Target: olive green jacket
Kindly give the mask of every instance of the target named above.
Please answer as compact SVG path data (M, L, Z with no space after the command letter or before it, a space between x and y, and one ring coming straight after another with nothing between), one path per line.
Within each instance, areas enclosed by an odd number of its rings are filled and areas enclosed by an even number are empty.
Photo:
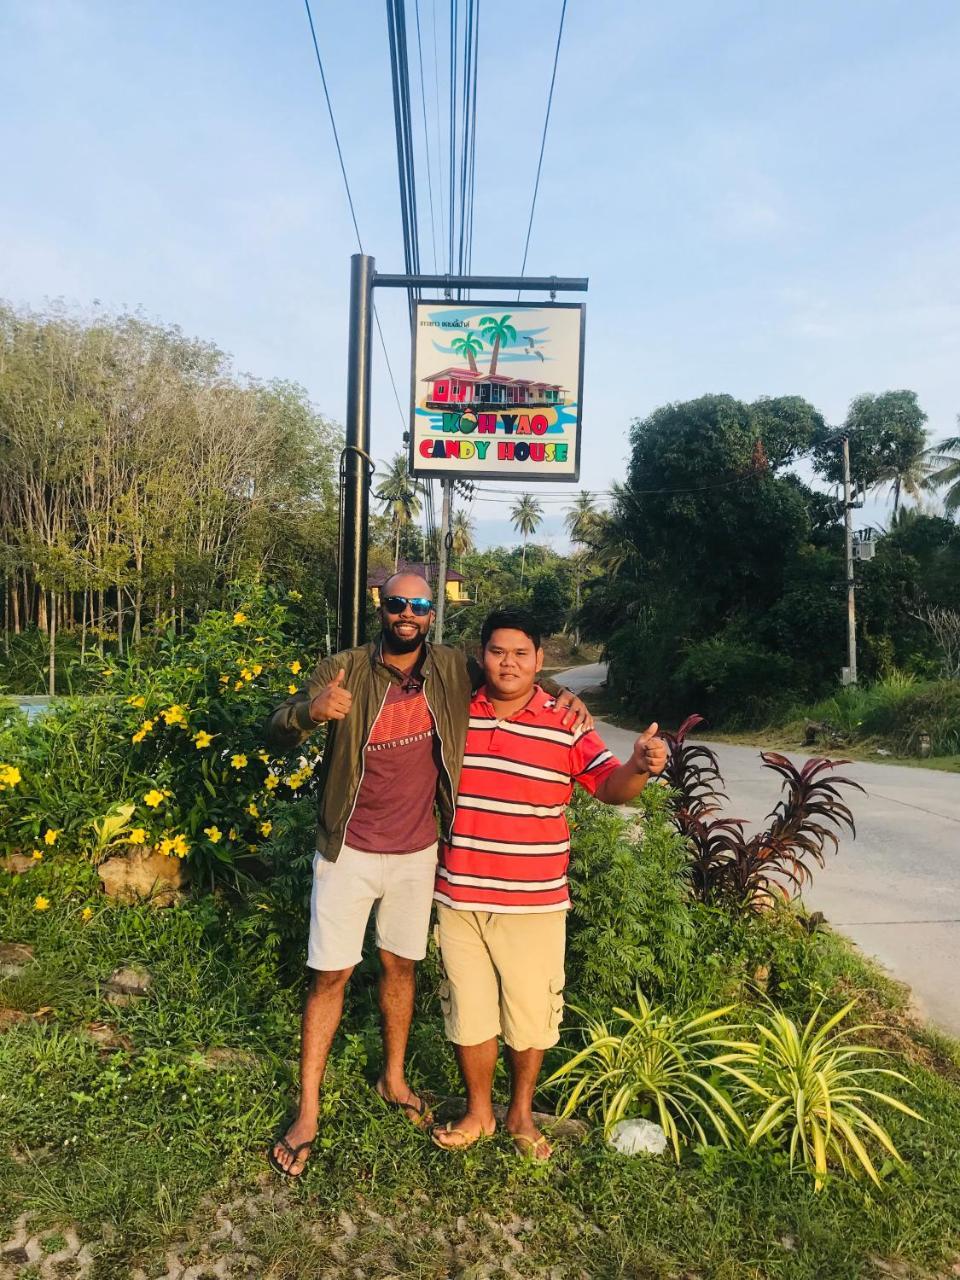
M362 780L365 746L392 683L399 683L398 676L379 660L379 640L364 646L338 653L320 661L306 682L271 713L266 726L266 739L277 749L288 750L302 743L319 725L311 719L309 710L312 699L344 669L344 686L353 696L351 711L341 720L326 721L327 735L319 771L317 849L329 861L337 861ZM450 835L463 758L472 692L484 682L479 664L453 647L427 644L421 670L424 692L439 741L441 764L437 795L442 834ZM539 682L551 695L561 692L556 683L548 680Z

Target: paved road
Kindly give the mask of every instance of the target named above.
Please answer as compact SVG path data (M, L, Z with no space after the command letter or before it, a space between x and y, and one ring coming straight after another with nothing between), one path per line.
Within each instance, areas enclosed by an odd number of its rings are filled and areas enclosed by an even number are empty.
M867 796L852 790L850 802L857 820L857 840L842 839L838 856L827 861L803 896L809 908L822 910L832 925L842 930L897 977L911 985L919 1011L942 1028L960 1037L960 817L960 775L884 764L853 762L840 771L866 787ZM779 778L760 766L757 748L714 743L730 799L729 813L757 823L762 820L779 798ZM598 684L605 678L604 664L593 664L564 672L559 678L577 692ZM599 729L613 751L627 753L636 735L603 722ZM806 758L803 752L789 752L794 761Z

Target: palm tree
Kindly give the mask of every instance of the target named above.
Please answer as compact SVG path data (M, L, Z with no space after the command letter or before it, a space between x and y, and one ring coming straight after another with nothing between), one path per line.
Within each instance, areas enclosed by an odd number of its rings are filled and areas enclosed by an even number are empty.
M588 534L595 527L599 514L593 497L587 490L578 494L572 506L568 508L565 517L566 528L572 541L579 545L580 549L573 557L575 577L575 609L578 616L581 603L581 588L584 571L587 561L586 543ZM579 648L580 639L579 626L574 627L574 645Z
M520 582L523 583L525 568L525 558L528 537L538 529L543 520L543 510L541 505L536 499L529 495L525 495L511 510L511 517L515 530L523 535L523 547Z
M391 459L388 469L380 474L380 483L374 493L375 498L381 503L385 514L389 515L395 531L395 550L394 568L396 572L399 561L399 546L402 529L418 516L421 510L420 489L419 483L409 475L406 454L400 451Z
M463 337L456 337L451 343L451 348L460 355L467 358L471 372L478 373L475 357L483 348L483 343L475 333L468 333Z
M890 485L894 499L893 514L895 519L899 509L902 494L907 494L919 503L927 477L935 467L937 454L926 446L925 437L919 450L900 457L890 463L879 472L877 479L877 486Z
M492 346L492 351L489 376L493 377L496 373L497 363L501 345L516 342L517 332L513 326L507 323L510 318L510 314L501 316L499 320L492 316L482 317L479 321L479 329L486 342Z
M474 525L465 511L460 510L455 513L451 523L452 549L458 557L459 563L459 572L463 573L463 557L474 549Z
M960 434L940 441L927 452L931 470L923 482L923 489L936 490L946 487L947 491L943 499L945 512L952 517L960 508Z

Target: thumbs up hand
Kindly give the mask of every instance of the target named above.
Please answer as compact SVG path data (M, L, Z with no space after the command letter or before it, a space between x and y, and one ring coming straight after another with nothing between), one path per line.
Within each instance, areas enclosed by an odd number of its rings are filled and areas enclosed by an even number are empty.
M637 772L659 775L667 765L667 747L663 739L657 737L658 723L654 721L635 741L632 758Z
M345 719L352 705L352 695L345 685L345 670L341 669L337 674L310 702L310 716L316 722Z

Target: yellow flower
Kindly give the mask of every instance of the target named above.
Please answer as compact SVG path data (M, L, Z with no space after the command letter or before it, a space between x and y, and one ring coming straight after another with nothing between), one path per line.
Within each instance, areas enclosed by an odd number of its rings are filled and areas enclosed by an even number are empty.
M46 897L39 895L35 898L34 907L35 911L45 911L49 908L50 904L49 900Z
M258 758L264 763L269 763L269 756L266 751L261 749L257 754Z
M299 660L297 660L291 663L289 668L292 673L296 675L300 673L302 669L302 666Z
M243 625L247 620L246 615L241 610L234 613L233 622L234 625Z
M298 687L295 683L291 682L288 686L288 694L294 695L298 691Z
M54 846L60 833L60 831L56 829L48 829L44 835L44 841L47 846Z
M262 673L263 669L262 664L254 664L252 668L253 676L258 677Z
M90 920L93 916L93 910L90 906L86 906L81 913L81 919L86 922Z
M302 779L300 776L299 772L294 772L286 777L284 781L289 788L296 791L302 784Z
M146 736L146 730L142 728L132 735L131 740L135 745L143 741Z
M217 844L222 838L222 833L216 825L213 825L204 829L204 833L212 843Z
M224 673L219 676L219 682L225 685L229 683L230 676Z
M288 594L288 599L297 602L303 599L302 593L296 590L291 590Z
M194 737L195 746L199 750L208 747L213 740L213 736L205 730L200 730Z
M259 811L255 802L251 801L247 807L247 811L251 816L255 817L259 817Z
M23 779L20 771L17 767L10 765L4 764L0 766L0 791L16 786Z
M148 733L152 731L156 722L152 719L148 719L143 722L141 727L144 731Z
M169 837L164 837L160 842L158 847L159 851L162 855L169 856L173 851L174 841Z
M172 844L172 851L177 857L182 858L188 854L189 850L189 843L183 834L177 834L174 838Z
M240 691L244 686L243 680L237 680L234 685L234 691Z
M43 858L43 852L39 849L33 849L31 856L34 861L41 861Z
M141 695L133 695L126 699L128 705L142 709L145 705L145 698Z
M157 808L163 801L164 797L164 793L154 788L144 795L144 801L150 808Z
M242 680L247 682L251 681L253 678L252 672L248 668L244 667L240 673Z
M231 827L228 832L228 840L232 841L236 840L238 834L236 828Z
M247 756L242 753L235 753L231 758L231 765L236 769L241 769L247 766L248 762Z
M271 791L275 789L279 783L279 778L275 775L272 774L267 776L264 783L266 790Z
M141 845L145 843L147 838L147 831L143 828L138 827L133 829L128 837L128 843L135 845Z
M102 676L106 678L111 678L115 674L115 670L110 668L102 670Z
M272 822L266 821L260 824L260 832L265 837L269 837L272 830Z
M168 726L185 723L184 708L178 704L175 704L161 712L162 717Z

